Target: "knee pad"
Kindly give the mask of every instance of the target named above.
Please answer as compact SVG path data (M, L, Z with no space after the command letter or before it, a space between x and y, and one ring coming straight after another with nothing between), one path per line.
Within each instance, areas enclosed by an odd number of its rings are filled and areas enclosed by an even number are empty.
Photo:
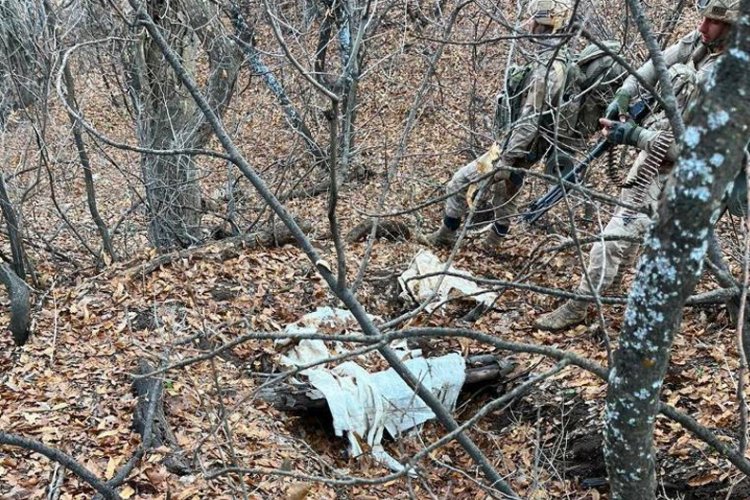
M517 188L521 186L525 177L525 172L517 171L512 171L508 180L509 180L510 184Z
M450 230L455 231L459 228L461 223L461 219L452 217L446 215L443 219L443 224L450 229Z

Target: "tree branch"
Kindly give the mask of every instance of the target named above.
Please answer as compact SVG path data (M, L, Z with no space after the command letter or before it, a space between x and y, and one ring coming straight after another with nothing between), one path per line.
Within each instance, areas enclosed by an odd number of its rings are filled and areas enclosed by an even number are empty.
M119 497L113 488L106 484L84 466L77 462L74 458L59 450L49 447L41 442L20 436L0 431L0 444L18 447L36 452L62 465L71 471L109 500L119 500Z

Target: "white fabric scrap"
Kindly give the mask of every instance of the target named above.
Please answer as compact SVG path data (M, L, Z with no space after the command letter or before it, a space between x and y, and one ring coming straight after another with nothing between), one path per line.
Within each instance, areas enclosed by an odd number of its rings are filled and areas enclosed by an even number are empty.
M404 432L435 417L434 413L428 407L392 368L382 372L376 373L371 376L372 382L382 393L386 403L384 425L390 436L397 437ZM405 365L424 387L432 391L451 412L454 408L465 379L465 362L463 357L455 352L444 356L430 359L419 358L406 361Z
M490 307L496 299L498 294L486 290L478 286L474 281L456 276L444 276L445 265L435 254L428 250L422 249L416 254L409 267L398 279L400 285L403 291L401 297L407 299L415 299L419 304L429 299L435 293L433 301L425 307L429 313L452 295L457 294L471 299ZM463 271L451 266L446 271L453 274L459 274L471 279L472 275L468 272Z
M342 309L325 306L303 316L294 323L289 324L284 328L284 333L293 334L305 333L310 334L318 333L322 327L346 329L348 325L357 326L356 320L350 311ZM287 366L297 366L325 359L331 356L326 345L322 340L315 340L303 339L288 352L280 357L281 364ZM287 346L294 341L290 338L275 340L275 346ZM335 353L338 354L346 352L341 343L335 342ZM370 317L374 319L380 318Z
M287 366L296 367L324 360L330 357L331 355L324 341L316 339L303 339L285 354L280 356L279 360L282 365ZM306 375L310 369L300 372ZM310 333L314 333L318 330L310 329Z
M325 306L303 316L295 322L287 325L283 332L289 334L312 334L319 333L321 328L326 327L333 329L361 333L359 326L352 313L348 310ZM302 339L284 354L280 356L280 363L285 366L296 367L306 364L323 360L331 356L326 342L320 340ZM400 359L404 360L421 356L421 349L408 349L407 339L395 339L390 345ZM333 342L333 354L344 354L348 351L341 342ZM287 347L295 341L291 338L282 338L275 341L277 347ZM377 322L383 320L379 316L368 315L370 319ZM359 358L363 358L367 355L360 355Z
M357 325L356 320L350 311L343 309L326 307L321 307L310 313L306 314L294 323L288 324L283 331L286 333L315 333L323 326L344 328L350 324ZM276 341L276 345L287 345L293 341L290 339L280 339Z
M372 457L390 469L399 472L403 470L403 465L385 451L381 443L384 429L396 439L404 432L433 418L434 414L393 369L371 374L353 361L348 361L333 368L315 367L304 371L311 385L324 395L333 419L334 431L337 436L347 436L352 456L364 454L360 442L368 443ZM404 363L424 387L432 391L450 411L454 408L461 388L465 379L465 359L455 352L441 357L428 359L422 358L408 360ZM322 354L318 341L303 340L295 349L295 355L281 358L289 366L298 366L320 358Z

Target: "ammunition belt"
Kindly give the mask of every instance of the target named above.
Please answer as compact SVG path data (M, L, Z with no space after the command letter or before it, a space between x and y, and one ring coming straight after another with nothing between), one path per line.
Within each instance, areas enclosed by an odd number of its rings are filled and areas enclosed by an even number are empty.
M658 135L651 147L650 152L638 168L625 179L620 185L621 188L631 190L626 200L629 204L635 207L641 207L643 206L650 187L654 180L658 178L660 168L667 155L669 147L673 144L674 140L673 134L669 131L664 131ZM637 215L637 211L631 208L627 208L622 215L626 224Z
M619 149L617 146L612 146L607 152L606 175L607 177L613 184L620 185L622 181L622 176L620 172L620 167L622 162L617 162L615 157L616 153Z

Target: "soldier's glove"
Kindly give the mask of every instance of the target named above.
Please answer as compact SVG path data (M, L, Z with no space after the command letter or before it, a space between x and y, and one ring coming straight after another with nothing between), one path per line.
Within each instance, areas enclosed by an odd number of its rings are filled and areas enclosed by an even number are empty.
M617 120L622 115L628 115L630 101L631 97L627 92L621 90L616 93L612 102L607 107L605 113L605 118L612 120Z
M619 144L633 146L637 146L640 136L645 129L636 125L632 120L627 122L618 122L611 126L607 135L607 141L614 144Z

